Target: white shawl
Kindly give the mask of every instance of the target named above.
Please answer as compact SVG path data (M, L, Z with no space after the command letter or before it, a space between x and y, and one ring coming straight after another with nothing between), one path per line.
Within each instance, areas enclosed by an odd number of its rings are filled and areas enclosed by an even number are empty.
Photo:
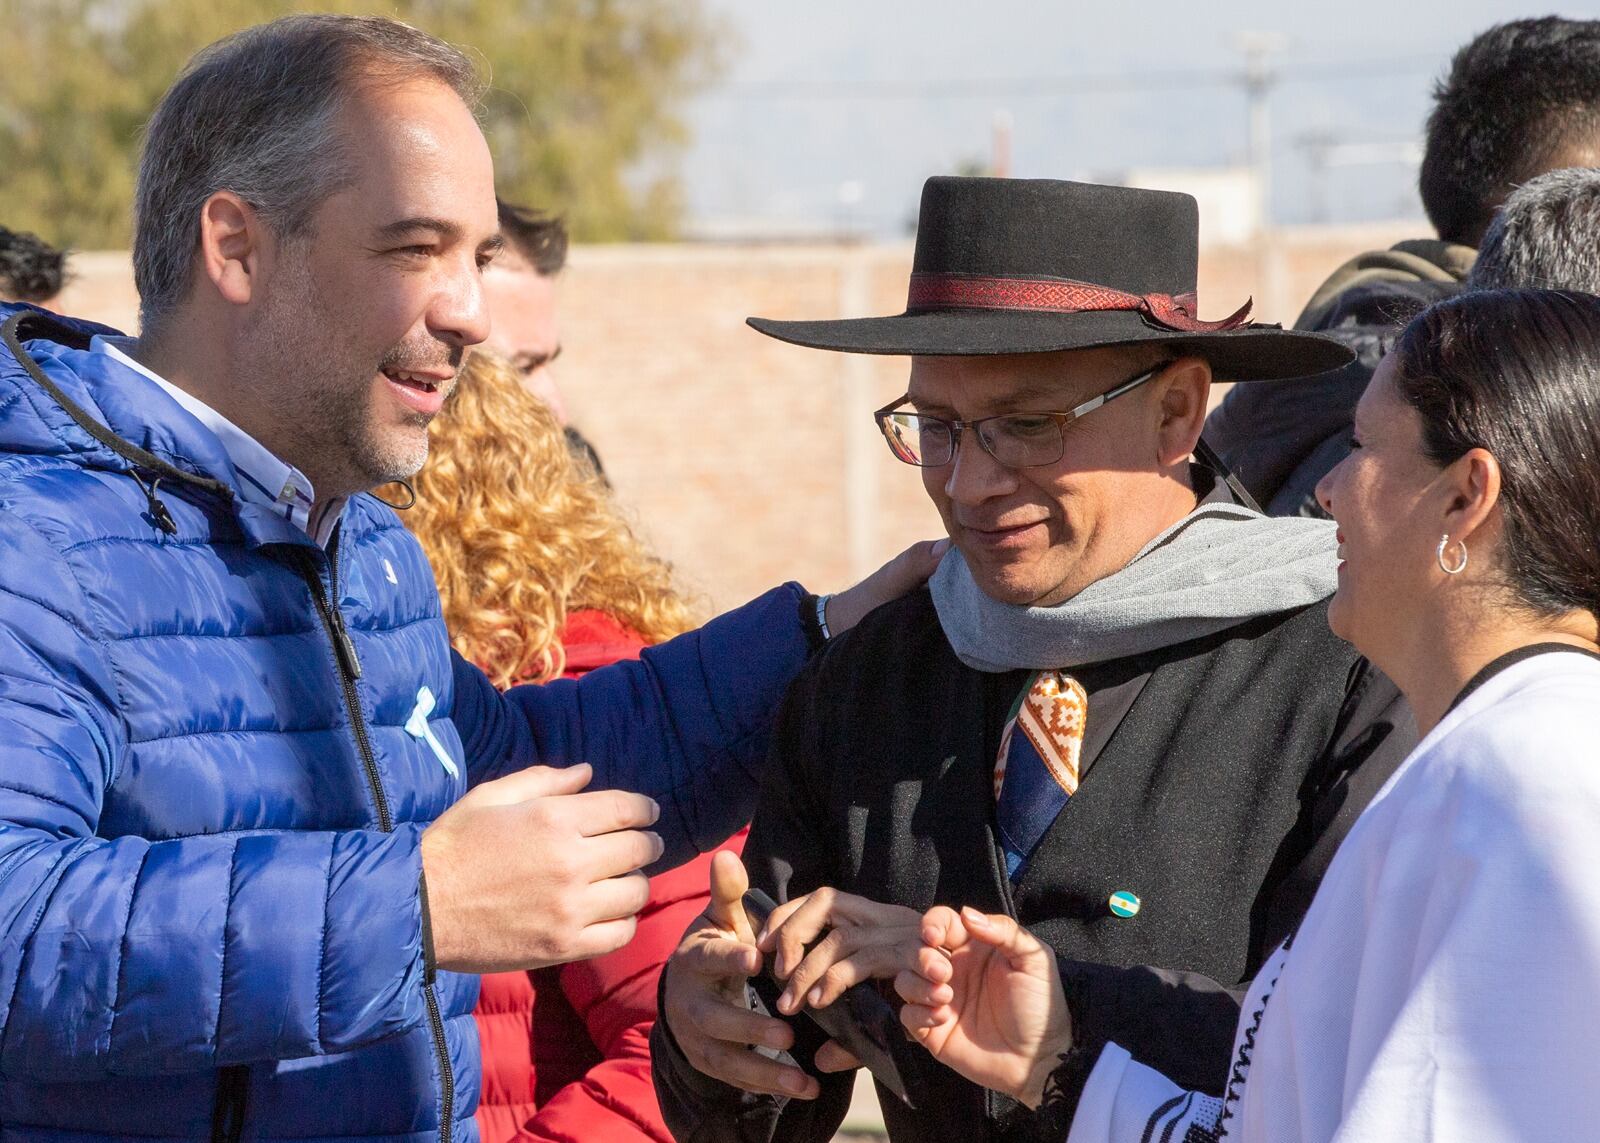
M1514 1143L1600 1139L1595 1081L1600 1043L1600 662L1580 654L1548 653L1518 662L1482 684L1427 736L1365 811L1338 852L1289 951L1270 957L1247 996L1234 1055L1249 1065L1228 1106L1184 1091L1108 1044L1090 1075L1068 1143L1183 1140L1190 1125L1233 1143Z

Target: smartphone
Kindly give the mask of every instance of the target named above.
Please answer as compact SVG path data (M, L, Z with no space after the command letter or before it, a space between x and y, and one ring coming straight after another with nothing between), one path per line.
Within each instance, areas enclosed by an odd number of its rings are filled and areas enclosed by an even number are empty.
M753 991L769 1014L795 1025L797 1046L812 1053L823 1043L823 1036L804 1034L807 1021L858 1058L878 1082L910 1107L915 1108L904 1078L907 1071L901 1064L911 1052L921 1050L905 1033L895 1010L870 981L859 983L846 990L837 1000L823 1009L806 1008L790 1017L779 1012L776 1003L784 985L773 973L773 955L765 957L762 975L751 982ZM743 904L753 928L759 933L777 904L760 889L751 889L744 895Z

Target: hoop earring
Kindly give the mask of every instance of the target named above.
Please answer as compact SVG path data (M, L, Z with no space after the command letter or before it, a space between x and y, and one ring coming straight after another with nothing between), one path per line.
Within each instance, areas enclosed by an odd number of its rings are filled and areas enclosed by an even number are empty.
M1463 540L1458 542L1461 548L1461 554L1459 562L1452 565L1446 563L1445 554L1450 542L1449 534L1445 534L1441 539L1437 551L1437 561L1441 570L1451 576L1459 575L1467 568L1469 561L1469 552Z

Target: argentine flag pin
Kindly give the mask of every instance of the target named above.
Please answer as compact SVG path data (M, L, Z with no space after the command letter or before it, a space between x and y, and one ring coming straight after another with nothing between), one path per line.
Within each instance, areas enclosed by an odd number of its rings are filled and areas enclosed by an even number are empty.
M1118 891L1111 894L1108 900L1108 904L1112 913L1121 918L1132 918L1138 913L1141 907L1140 898L1134 893L1127 891Z

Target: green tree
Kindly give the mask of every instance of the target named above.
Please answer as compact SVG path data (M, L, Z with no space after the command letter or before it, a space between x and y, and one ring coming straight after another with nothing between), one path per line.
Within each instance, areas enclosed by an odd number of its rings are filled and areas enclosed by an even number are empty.
M76 248L123 248L130 242L133 181L141 127L183 64L197 49L232 31L296 11L381 12L406 20L470 51L491 81L481 119L496 158L498 187L507 198L563 213L580 241L670 238L682 209L673 163L687 137L680 114L684 101L714 76L720 65L727 32L696 0L401 0L388 7L343 0L0 0L0 27L6 28L7 58L0 70L0 222Z

